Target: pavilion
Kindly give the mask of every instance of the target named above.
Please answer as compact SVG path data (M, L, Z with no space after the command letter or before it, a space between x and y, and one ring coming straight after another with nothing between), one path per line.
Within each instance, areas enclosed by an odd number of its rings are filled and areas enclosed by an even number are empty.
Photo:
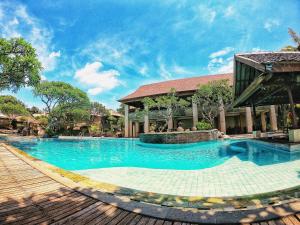
M228 80L231 85L233 84L233 74L217 74L173 80L149 84L141 86L137 90L121 99L119 101L125 105L125 137L137 137L141 133L148 133L150 124L159 122L158 118L153 118L150 113L141 118L134 118L134 114L137 109L143 109L142 99L146 97L154 97L167 94L171 88L175 88L178 96L187 99L193 95L200 85L206 84L211 81L224 79ZM251 107L240 107L236 109L219 109L219 116L215 120L215 127L225 133L252 133L253 129L253 121ZM190 129L195 126L199 120L201 120L200 112L197 105L191 103L191 107L187 108L181 115L177 115L168 122L168 130L176 130L178 122L183 122L183 128ZM258 113L264 115L264 119L262 123L266 132L267 128L266 118L268 118L270 122L269 130L273 131L277 131L277 120L274 106L263 106L256 109Z
M256 114L256 108L259 106L272 105L289 104L291 113L292 113L293 129L295 129L299 127L295 110L295 104L300 103L300 52L260 52L258 53L236 54L234 58L234 81L233 81L235 101L233 105L235 107L252 107L254 114Z

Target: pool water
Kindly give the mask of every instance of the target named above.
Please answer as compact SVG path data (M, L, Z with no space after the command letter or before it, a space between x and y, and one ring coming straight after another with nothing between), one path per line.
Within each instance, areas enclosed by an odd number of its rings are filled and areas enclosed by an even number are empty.
M118 167L132 167L158 169L185 170L199 170L214 167L223 164L233 157L237 157L242 161L250 161L254 163L258 166L270 165L292 161L300 159L300 152L291 153L284 151L277 147L273 147L272 144L263 144L260 142L252 140L227 140L209 141L190 144L146 144L141 142L137 139L131 139L99 138L97 139L75 140L49 139L22 139L10 140L11 144L26 152L32 156L64 169L71 170L81 170Z

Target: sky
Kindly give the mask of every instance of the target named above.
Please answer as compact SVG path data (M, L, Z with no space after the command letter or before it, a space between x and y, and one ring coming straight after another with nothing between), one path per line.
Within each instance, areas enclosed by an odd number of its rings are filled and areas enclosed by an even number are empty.
M290 26L300 34L300 0L294 0L229 0L217 0L213 1L197 0L100 0L62 0L58 1L52 0L0 0L0 36L5 38L18 37L23 37L35 47L39 58L44 68L41 75L43 80L56 81L65 81L87 92L91 100L100 102L110 108L116 109L120 104L116 101L137 89L140 85L172 79L213 74L232 72L232 60L235 53L259 51L278 51L284 46L293 44L287 31ZM33 96L31 88L26 87L13 94L30 106L44 107L40 100ZM5 90L2 94L12 94Z

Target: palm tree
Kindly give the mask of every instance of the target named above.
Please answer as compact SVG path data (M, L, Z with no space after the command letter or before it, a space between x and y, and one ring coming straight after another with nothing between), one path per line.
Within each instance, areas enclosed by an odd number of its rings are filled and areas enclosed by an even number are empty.
M290 46L286 46L280 50L283 51L300 51L300 35L297 34L293 29L289 28L288 27L288 32L290 35L292 39L296 44L296 47L292 46L288 45Z

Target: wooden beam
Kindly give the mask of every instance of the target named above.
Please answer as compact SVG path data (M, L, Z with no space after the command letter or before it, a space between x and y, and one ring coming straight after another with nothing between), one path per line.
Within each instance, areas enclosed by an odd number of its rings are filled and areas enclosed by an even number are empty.
M267 95L263 97L260 97L258 101L256 103L257 105L264 101L266 99L272 96L280 91L281 91L286 87L283 86L281 87L279 87L275 89L275 90L270 93L267 93Z
M272 72L300 72L300 62L293 62L285 63L287 62L281 63L283 62L279 63L281 62L277 63L274 63L272 66Z
M266 74L263 73L257 77L243 92L235 101L233 104L233 107L237 107L238 106L242 103L246 101L248 99L260 88L260 84L263 82L266 77Z
M235 60L248 65L255 68L256 69L262 71L260 72L265 72L265 66L251 59L244 57L240 55L236 55L235 58Z

